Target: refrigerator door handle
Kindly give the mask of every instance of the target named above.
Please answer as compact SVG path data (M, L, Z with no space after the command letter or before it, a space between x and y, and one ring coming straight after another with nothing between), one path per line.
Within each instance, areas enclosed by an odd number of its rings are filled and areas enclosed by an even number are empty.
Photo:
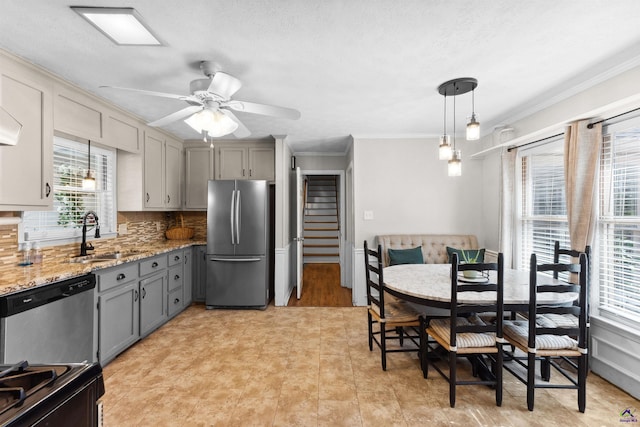
M211 258L208 260L212 261L227 262L256 262L262 260L259 258Z
M235 244L234 233L234 222L235 202L235 194L236 190L232 190L231 200L230 217L231 242L232 246L233 245Z
M235 233L236 237L236 244L240 245L240 213L241 207L240 190L236 190L235 216L235 225L236 229Z

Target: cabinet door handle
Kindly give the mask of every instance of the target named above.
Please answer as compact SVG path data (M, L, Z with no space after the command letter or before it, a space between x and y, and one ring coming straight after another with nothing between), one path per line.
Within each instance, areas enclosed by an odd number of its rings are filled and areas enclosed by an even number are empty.
M252 174L252 169L249 169L249 175L251 178Z
M170 203L170 195L167 195L167 203Z
M143 300L146 296L146 290L143 286L142 291L142 298Z
M49 196L51 193L51 187L49 183L48 182L45 184L46 192L46 197L50 197Z
M126 278L125 274L121 273L117 275L116 280L120 281L121 280L125 279Z
M138 300L139 295L137 290L134 290L134 302L137 302Z
M151 266L153 268L154 268L158 267L158 263L157 262L153 262Z
M185 255L184 258L184 263L187 264L187 255Z
M150 199L150 197L149 193L146 193L146 202L148 203Z
M174 257L174 261L178 261L180 258L181 257L177 255L175 256Z
M243 169L242 174L243 178L245 175L245 169Z
M174 280L179 280L180 278L180 276L176 274L174 277Z

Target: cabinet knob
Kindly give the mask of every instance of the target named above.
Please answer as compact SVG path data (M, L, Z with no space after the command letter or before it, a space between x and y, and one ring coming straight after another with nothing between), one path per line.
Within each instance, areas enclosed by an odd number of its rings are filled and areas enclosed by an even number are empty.
M174 280L179 280L180 278L180 276L176 274L174 277Z
M151 266L153 268L154 268L158 267L158 263L157 262L153 262Z
M174 261L178 261L180 258L181 257L177 255L175 256L174 257Z
M117 275L116 280L120 281L121 280L125 279L126 278L125 274L121 273Z

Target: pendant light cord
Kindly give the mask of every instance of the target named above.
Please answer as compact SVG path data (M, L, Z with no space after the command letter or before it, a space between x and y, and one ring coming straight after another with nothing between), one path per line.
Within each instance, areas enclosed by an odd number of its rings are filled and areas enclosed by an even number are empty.
M457 86L454 82L453 108L453 126L454 130L453 131L453 152L454 152L453 156L455 156L456 144L456 98Z

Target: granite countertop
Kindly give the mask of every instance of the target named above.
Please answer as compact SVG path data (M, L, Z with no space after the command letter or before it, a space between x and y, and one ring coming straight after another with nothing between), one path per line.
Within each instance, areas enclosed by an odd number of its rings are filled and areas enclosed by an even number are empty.
M42 263L25 267L16 265L12 270L3 273L0 278L0 295L3 295L63 280L129 262L135 261L179 249L199 245L206 245L206 241L190 240L166 240L143 245L131 250L124 250L120 258L106 260L102 262L86 264L60 261L56 259L49 262L45 259ZM94 255L101 255L100 250Z

